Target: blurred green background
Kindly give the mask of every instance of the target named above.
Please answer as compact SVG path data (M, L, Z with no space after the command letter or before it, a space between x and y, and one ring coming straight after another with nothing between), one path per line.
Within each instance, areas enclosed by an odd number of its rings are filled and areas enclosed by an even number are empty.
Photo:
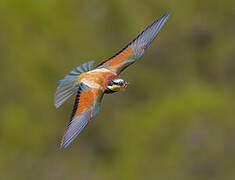
M9 180L13 179L22 180L45 180L49 179L66 180L84 179L89 180L115 180L126 179L131 180L154 179L169 180L235 180L235 109L235 49L235 1L207 0L147 0L143 1L125 0L114 1L106 0L101 1L95 0L41 0L37 1L27 0L0 0L0 59L1 85L0 92L1 96L0 107L0 179ZM64 151L59 150L60 141L71 115L74 98L72 98L59 109L55 109L53 102L55 92L57 85L56 81L62 78L75 67L87 61L95 60L96 64L110 57L132 40L147 26L166 12L170 12L171 16L159 36L151 45L142 59L121 74L124 79L131 83L126 91L104 97L100 114L88 126L73 145Z

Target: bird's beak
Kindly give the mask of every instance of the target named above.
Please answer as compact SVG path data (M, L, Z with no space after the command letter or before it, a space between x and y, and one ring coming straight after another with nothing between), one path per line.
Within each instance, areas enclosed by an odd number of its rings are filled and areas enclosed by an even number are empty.
M124 87L124 89L126 89L129 83L127 82L125 82Z

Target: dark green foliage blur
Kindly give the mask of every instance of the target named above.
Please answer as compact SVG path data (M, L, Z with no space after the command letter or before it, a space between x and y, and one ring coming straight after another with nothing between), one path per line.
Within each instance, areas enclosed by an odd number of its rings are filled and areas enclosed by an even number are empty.
M104 0L37 0L0 0L0 75L1 85L0 92L1 96L0 107L0 179L5 180L78 180L140 180L144 179L153 180L235 180L235 174L235 29L235 1L229 0L120 0L116 1ZM147 26L166 12L170 12L171 16L159 36L151 45L142 59L124 71L121 75L130 84L126 91L110 95L105 95L100 114L88 126L74 143L67 149L63 151L59 150L60 141L69 120L73 104L74 96L59 109L55 109L53 102L55 92L57 85L56 81L62 78L75 67L87 61L94 60L97 64L113 55L133 39Z

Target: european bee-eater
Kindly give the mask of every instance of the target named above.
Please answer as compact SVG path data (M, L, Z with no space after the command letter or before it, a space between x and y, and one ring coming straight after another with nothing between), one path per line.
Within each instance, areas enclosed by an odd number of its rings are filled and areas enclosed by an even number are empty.
M57 88L55 96L54 101L56 108L57 108L67 100L68 98L76 93L76 96L71 118L68 126L62 140L61 147L63 149L69 146L76 138L99 111L102 98L105 93L114 93L126 88L128 83L122 79L119 75L123 70L136 61L142 57L146 49L159 33L169 17L169 14L165 14L165 15L154 22L149 26L131 42L119 52L110 58L93 68L92 66L94 62L91 61L80 66L76 68L71 72L67 75L66 75L64 79L59 81L59 85Z

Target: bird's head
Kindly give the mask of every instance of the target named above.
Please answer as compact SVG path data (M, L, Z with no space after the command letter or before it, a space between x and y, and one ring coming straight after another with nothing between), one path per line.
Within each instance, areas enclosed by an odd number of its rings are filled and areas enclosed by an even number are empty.
M128 84L127 82L122 79L118 78L119 79L116 79L109 81L108 85L105 91L105 93L112 93L117 92L121 90L126 88Z

